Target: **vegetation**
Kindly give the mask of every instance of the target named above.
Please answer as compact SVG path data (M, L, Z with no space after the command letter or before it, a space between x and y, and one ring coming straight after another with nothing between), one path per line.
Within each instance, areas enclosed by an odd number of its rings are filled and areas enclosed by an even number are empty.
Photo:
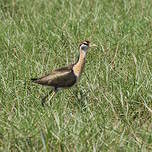
M76 151L80 152L89 151L131 151L152 151L152 45L152 0L128 0L124 1L120 0L116 1L110 0L80 0L66 1L58 0L54 1L46 0L0 0L0 100L0 151ZM77 87L74 87L69 90L64 90L60 92L51 100L51 104L45 107L41 107L41 97L49 92L49 88L42 87L31 83L30 78L43 75L56 68L75 62L78 55L78 46L80 42L87 39L99 46L95 49L91 49L88 53L86 66L85 70Z

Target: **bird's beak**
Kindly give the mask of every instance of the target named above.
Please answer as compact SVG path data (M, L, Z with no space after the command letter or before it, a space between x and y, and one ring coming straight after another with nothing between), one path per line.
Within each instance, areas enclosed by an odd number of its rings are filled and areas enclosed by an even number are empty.
M97 47L97 45L95 44L90 44L90 47Z

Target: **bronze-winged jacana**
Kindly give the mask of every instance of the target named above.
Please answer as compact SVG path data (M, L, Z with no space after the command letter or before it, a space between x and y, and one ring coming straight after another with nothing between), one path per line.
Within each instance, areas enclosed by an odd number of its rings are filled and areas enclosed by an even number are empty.
M88 49L93 46L97 46L95 44L91 45L89 41L84 41L79 45L79 49L80 53L79 54L79 58L77 62L66 67L61 68L53 70L50 74L43 76L39 78L31 78L32 82L40 84L46 86L51 86L52 88L52 89L42 100L42 105L44 106L45 101L49 94L52 93L52 95L50 99L53 97L58 90L64 88L68 88L76 84L82 73L85 65L86 57Z

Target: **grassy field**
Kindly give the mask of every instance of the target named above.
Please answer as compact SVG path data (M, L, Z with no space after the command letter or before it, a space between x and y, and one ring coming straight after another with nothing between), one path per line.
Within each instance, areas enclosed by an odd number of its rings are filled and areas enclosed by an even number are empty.
M54 151L97 152L102 151L117 152L152 151L152 0L77 0L69 1L55 0L0 0L0 151ZM56 97L52 99L51 105L44 107L41 106L41 97L49 92L49 88L42 87L31 83L30 78L49 73L52 69L64 66L77 61L79 43L86 39L98 45L96 49L91 49L88 53L86 67L78 86L70 89L59 92Z

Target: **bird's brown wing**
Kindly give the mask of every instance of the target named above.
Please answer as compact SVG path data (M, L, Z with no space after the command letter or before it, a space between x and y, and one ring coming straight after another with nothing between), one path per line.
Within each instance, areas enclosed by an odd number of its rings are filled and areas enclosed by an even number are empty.
M72 86L76 81L76 77L73 72L72 68L72 64L71 66L58 69L57 69L53 71L49 74L40 78L36 79L33 80L33 82L37 83L42 85L53 86L56 88L61 88L59 87L63 88L62 87L64 88Z

